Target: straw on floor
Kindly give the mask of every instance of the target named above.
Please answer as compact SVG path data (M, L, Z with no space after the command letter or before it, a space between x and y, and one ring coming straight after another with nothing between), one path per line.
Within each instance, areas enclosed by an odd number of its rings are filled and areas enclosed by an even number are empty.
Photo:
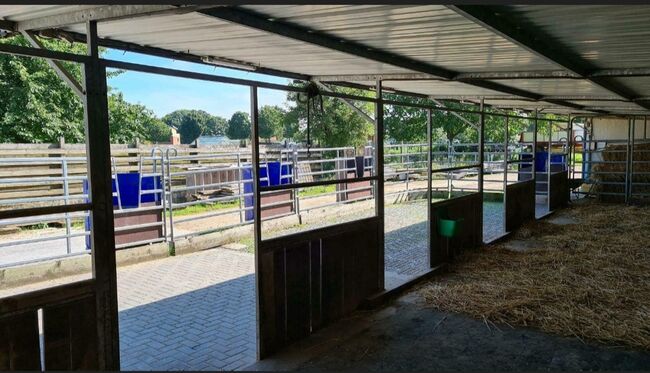
M516 232L513 239L533 240L532 251L516 252L508 249L502 243L464 254L452 267L450 275L423 285L419 290L427 304L444 311L465 313L485 321L488 328L501 324L513 326L530 326L552 333L594 340L613 345L624 345L650 349L650 221L650 208L589 203L564 210L560 215L570 216L581 223L573 225L558 225L542 221L529 224Z

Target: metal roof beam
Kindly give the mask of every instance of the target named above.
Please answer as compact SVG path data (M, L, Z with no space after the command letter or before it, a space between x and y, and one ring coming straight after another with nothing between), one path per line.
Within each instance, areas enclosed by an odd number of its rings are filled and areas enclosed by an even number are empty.
M337 97L338 101L339 100L349 107L364 119L371 124L375 125L375 120L362 110L355 105L352 101L345 98ZM331 88L324 84L320 82L315 81L316 85L327 92L335 92Z
M436 77L429 74L419 73L405 73L403 74L364 74L342 75L322 75L312 76L312 80L316 81L339 82L344 82L348 81L352 82L357 81L373 81L380 80L384 81L395 80L447 80Z
M437 78L452 80L457 76L457 72L378 49L356 42L318 31L285 21L279 21L271 17L252 11L234 7L221 7L212 9L199 10L198 13L270 33L337 51L402 68L430 75ZM466 84L508 94L524 97L538 101L542 96L536 93L507 86L494 82L486 81L461 81ZM582 106L570 103L558 103L565 106L582 110Z
M572 72L564 70L519 71L512 72L506 71L482 72L471 72L459 73L452 79L453 81L486 80L545 79L584 79L602 77L646 77L650 76L650 68L630 68L626 69L607 69L597 70L590 74L584 77ZM403 73L401 74L364 74L342 75L327 75L313 76L311 79L321 81L375 81L378 79L385 81L395 80L399 81L418 80L437 80L450 81L448 80L435 77L428 74L418 73Z
M100 46L114 49L160 57L176 60L201 64L215 67L215 65L209 64L203 61L201 56L188 53L174 51L166 49L148 46L143 46L138 44L111 39L106 39L98 38L98 42ZM308 81L311 78L307 75L295 73L263 67L256 67L255 73L271 75L285 78ZM65 35L76 42L86 43L86 35L80 33L56 30L43 30L40 33ZM248 71L232 67L228 67L237 70Z
M577 75L584 78L605 89L628 100L632 100L639 95L623 85L602 77L590 77L590 74L598 70L592 63L573 53L567 52L571 50L559 40L551 35L542 31L535 24L509 12L508 7L502 6L470 5L449 5L448 8L504 38L522 47L532 53L560 66ZM645 109L650 109L650 103L638 103Z
M230 7L221 7L212 9L200 10L198 12L205 15L282 36L356 56L431 75L439 78L452 79L456 72L384 51L356 42L313 30L302 26L284 21L279 21L253 11Z
M81 84L77 80L65 67L62 62L56 60L50 59L45 59L48 64L55 72L73 91L77 96L83 100L85 95L85 91ZM27 31L23 31L22 34L33 47L39 49L46 49L41 42L36 37L32 32Z

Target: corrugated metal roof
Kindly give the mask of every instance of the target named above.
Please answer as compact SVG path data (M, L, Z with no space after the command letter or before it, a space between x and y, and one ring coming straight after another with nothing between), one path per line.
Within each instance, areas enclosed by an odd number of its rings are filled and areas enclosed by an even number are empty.
M49 16L58 15L76 11L99 7L102 5L0 5L0 18L17 22Z
M528 19L545 32L557 38L574 52L600 68L619 68L648 67L650 60L650 49L647 44L650 37L650 5L627 5L623 6L609 5L570 5L524 5L512 7L519 15Z
M514 79L510 80L502 80L494 81L508 86L531 91L538 93L544 96L566 96L573 95L606 96L615 96L614 94L586 80L562 79Z
M197 13L178 15L163 15L105 22L98 24L98 33L102 37L204 56L214 56L249 62L261 66L310 75L319 75L342 71L353 74L360 74L370 71L378 73L408 73L408 70L354 56L237 25ZM82 24L67 28L72 31L83 33L85 29Z
M560 69L558 65L547 60L471 21L445 6L435 5L254 5L243 7L278 22L288 22L390 53L456 72L552 71ZM214 56L243 61L263 67L308 75L408 74L416 71L376 61L218 19L198 13L161 14L135 18L99 22L100 37L202 56ZM650 53L647 41L650 34L650 6L548 6L526 5L509 8L564 44L574 53L601 68L649 67ZM524 90L543 96L583 96L587 98L617 97L612 92L586 80L566 79L512 79L492 82ZM386 85L396 89L439 97L460 96L513 96L501 92L452 81L411 80L407 81L387 81ZM19 22L98 7L102 5L1 5L0 18ZM611 78L614 82L622 84L643 96L650 96L650 78ZM611 107L613 111L641 109L632 102L575 100L576 104L593 107ZM500 104L561 111L576 111L550 103L515 99L508 102L499 99ZM66 26L66 30L85 33L84 24Z
M558 68L553 65L501 37L489 32L442 5L411 6L405 5L381 5L367 6L345 5L313 5L299 6L277 5L256 5L244 7L270 16L280 20L284 20L331 34L349 40L360 42L371 47L392 52L404 56L459 72L478 71L503 71L511 70L513 66L521 66L522 70L538 70Z

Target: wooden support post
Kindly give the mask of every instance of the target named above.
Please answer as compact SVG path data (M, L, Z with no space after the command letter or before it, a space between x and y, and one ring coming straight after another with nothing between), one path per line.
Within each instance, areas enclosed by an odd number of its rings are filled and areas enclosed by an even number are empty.
M384 117L382 80L378 79L376 83L376 95L377 101L375 107L375 118L376 124L375 128L376 134L376 156L375 163L377 179L375 188L376 192L375 199L375 203L376 215L379 219L378 239L379 263L379 289L385 289L385 264L384 213L384 125L383 121Z
M88 20L87 25L89 63L85 64L84 74L86 90L85 107L86 148L88 159L88 175L90 186L90 195L92 203L91 218L92 229L91 233L93 269L96 286L97 318L99 354L99 368L105 370L120 370L117 289L115 247L111 166L106 74L105 67L100 64L97 38L97 22Z

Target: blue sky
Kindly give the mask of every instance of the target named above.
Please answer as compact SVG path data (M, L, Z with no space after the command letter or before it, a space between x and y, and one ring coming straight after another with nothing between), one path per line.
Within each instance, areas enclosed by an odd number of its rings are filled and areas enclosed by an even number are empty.
M200 109L212 114L221 116L227 119L236 111L250 112L250 89L246 86L242 86L199 81L144 73L128 71L108 80L108 85L122 92L126 101L134 103L140 103L152 110L157 116L161 117L177 109ZM290 80L255 73L191 63L127 52L108 50L104 58L182 70L276 83L287 84ZM259 105L284 105L286 92L264 89L259 89Z

